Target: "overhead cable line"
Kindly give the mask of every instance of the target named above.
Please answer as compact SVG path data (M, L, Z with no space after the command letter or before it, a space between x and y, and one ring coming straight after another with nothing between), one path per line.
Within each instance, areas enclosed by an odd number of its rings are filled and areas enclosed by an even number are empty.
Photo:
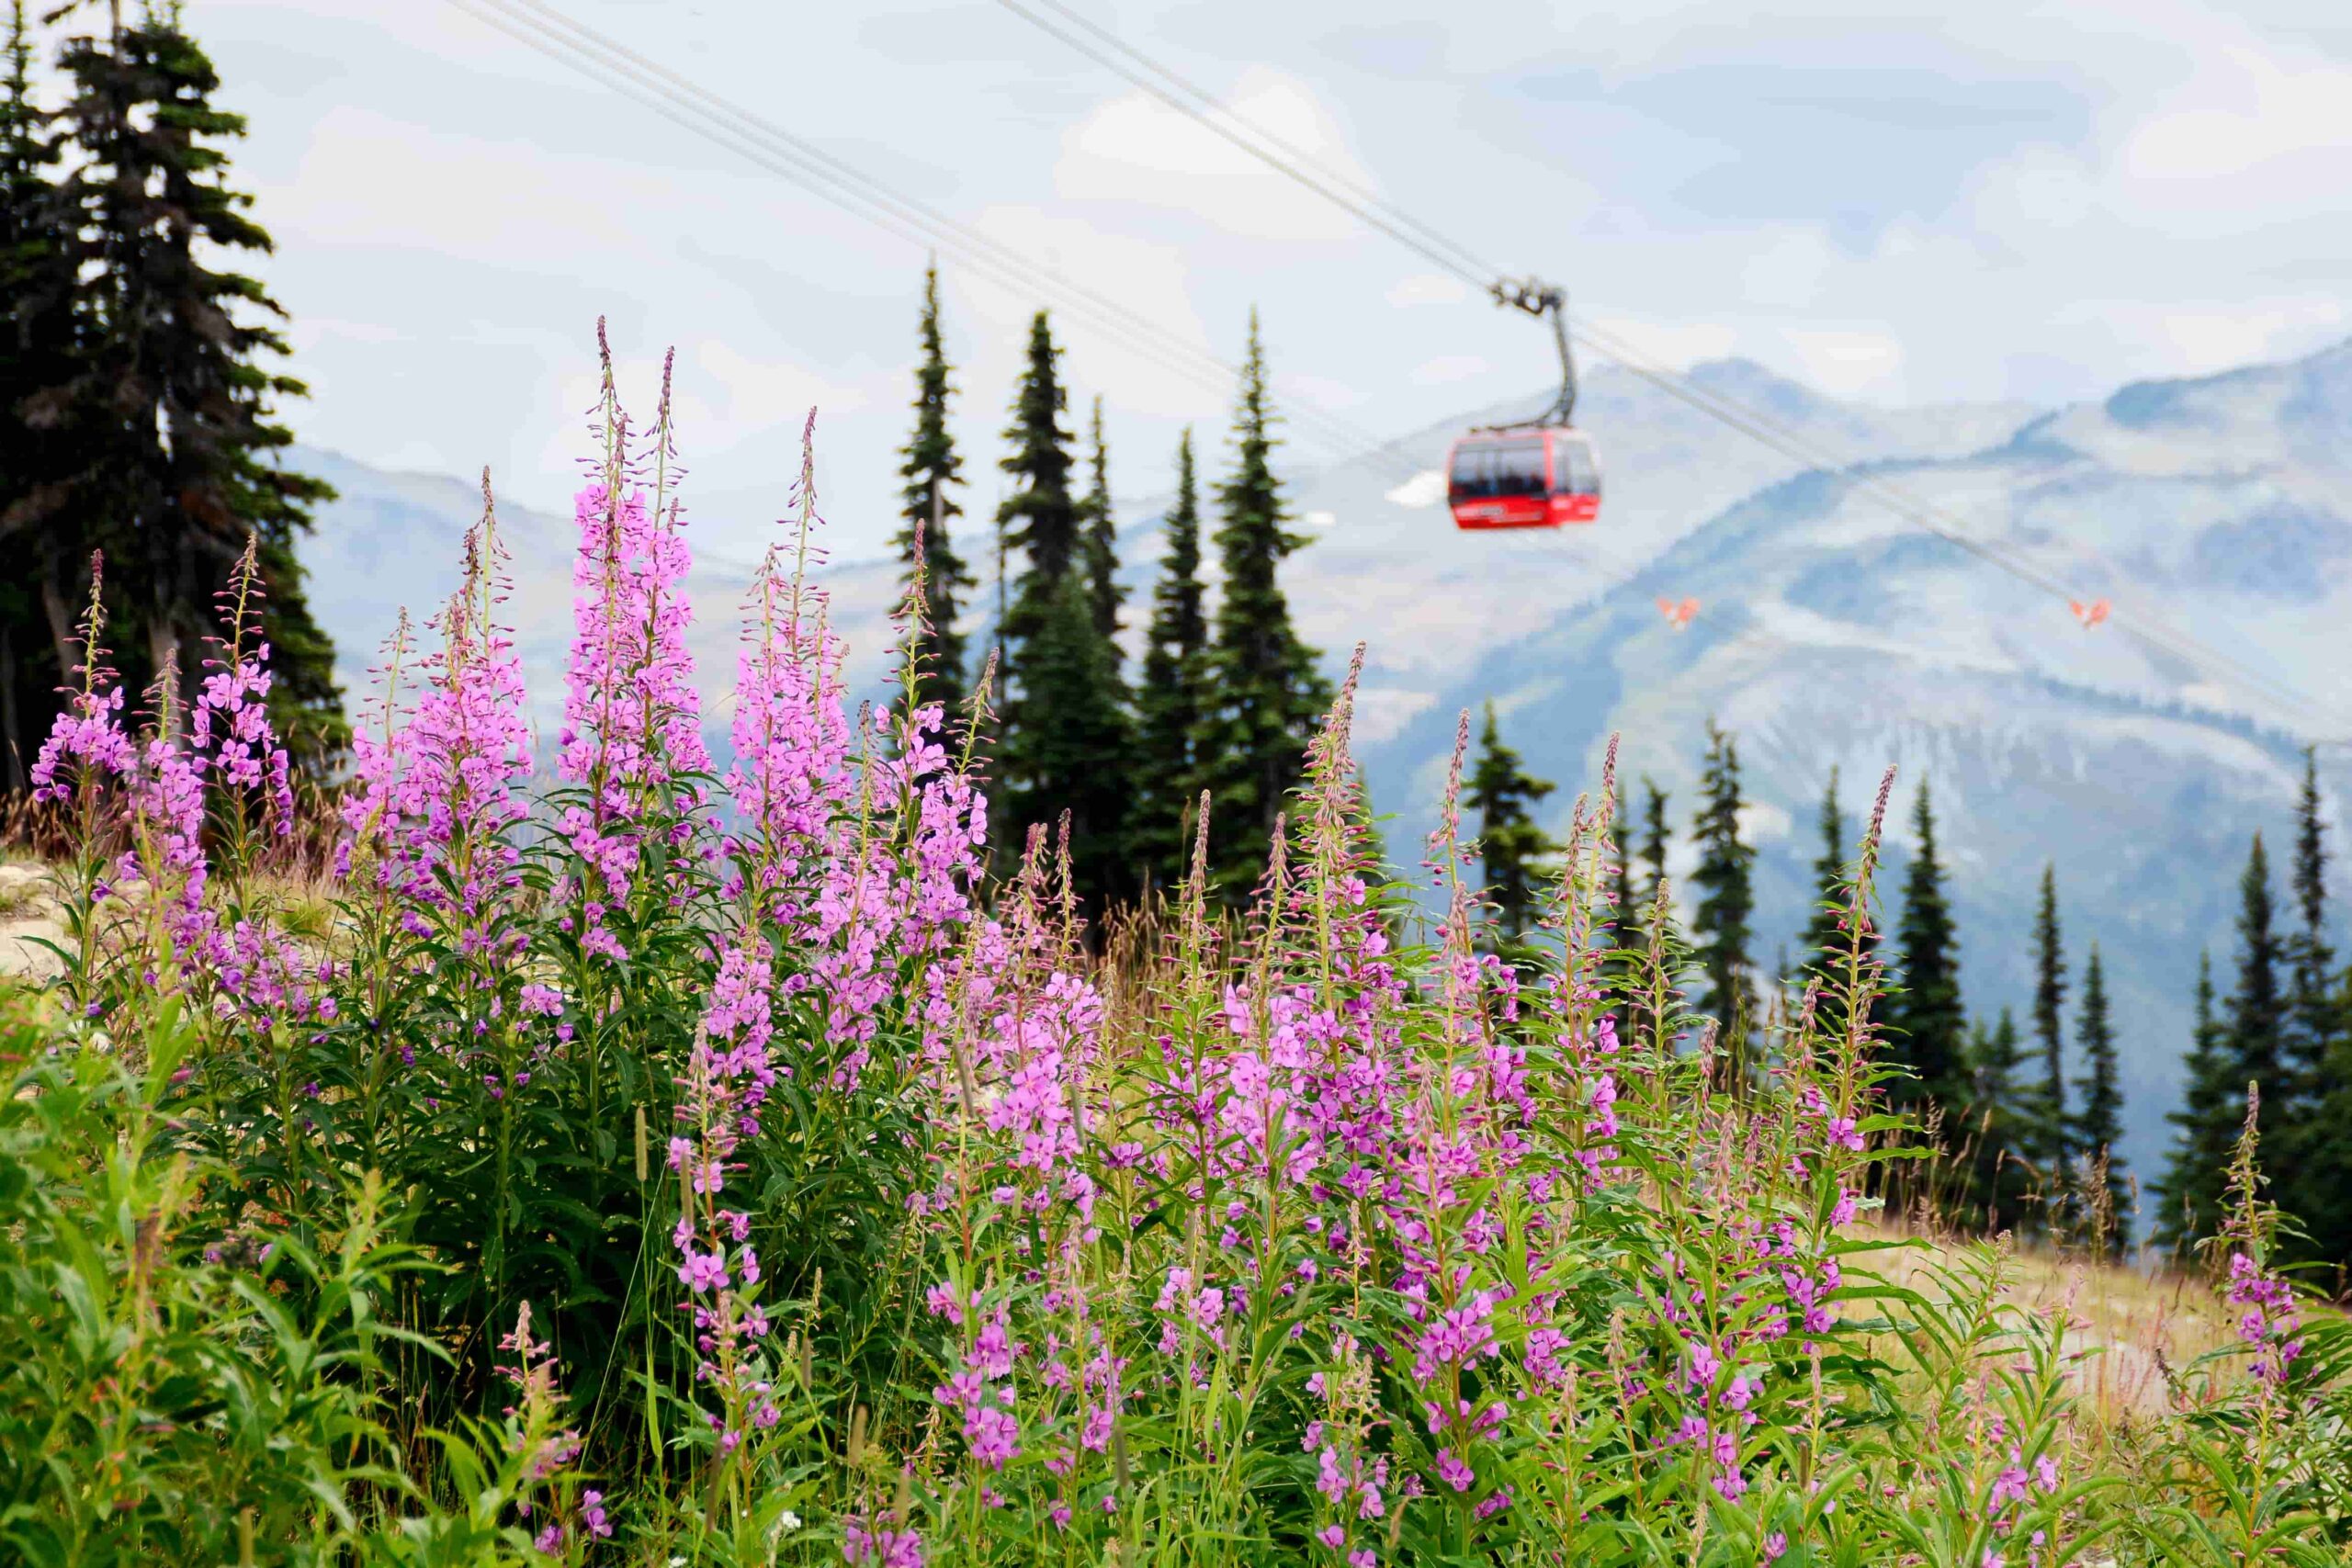
M1370 227L1476 288L1491 293L1506 273L1377 193L1315 161L1311 155L1227 110L1213 95L1058 0L996 0L1000 6ZM2044 593L2072 604L2082 596L2054 574L1978 536L1949 511L1827 450L1786 423L1695 384L1646 358L1619 334L1587 322L1571 328L1577 341L1667 394L1808 468L1831 470L1905 520ZM2114 624L2143 645L2202 667L2228 671L2244 685L2290 711L2323 712L2306 694L2145 613L2117 612Z

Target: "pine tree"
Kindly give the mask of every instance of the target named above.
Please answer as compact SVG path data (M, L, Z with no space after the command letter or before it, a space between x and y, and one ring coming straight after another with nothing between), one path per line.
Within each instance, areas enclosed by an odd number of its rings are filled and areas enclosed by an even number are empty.
M294 547L329 487L275 461L292 435L270 418L275 400L306 395L301 382L266 367L288 348L276 325L285 314L256 280L209 265L233 253L267 253L270 236L244 213L252 200L229 187L223 142L243 135L243 118L213 107L220 81L208 57L178 27L175 6L153 6L139 25L66 40L59 63L73 90L62 118L84 158L55 193L72 243L79 350L67 378L33 395L73 462L32 524L99 518L93 543L107 548L108 582L137 637L119 660L133 685L171 663L188 691L201 675L204 638L216 629L214 597L252 535L256 540L266 598L261 630L272 649L271 709L289 747L309 769L324 770L347 739L330 642L309 615Z
M2124 1168L2119 1147L2122 1134L2122 1102L2115 1045L2098 945L2093 942L2086 963L2076 1038L2088 1074L2082 1109L2073 1126L2072 1145L2086 1166L2103 1157L2107 1163L2108 1206L2113 1228L2098 1239L2105 1249L2128 1247L2131 1232Z
M2034 1108L2039 1097L2021 1077L2030 1059L2010 1009L2003 1008L1993 1029L1973 1031L1970 1063L1970 1102L1962 1134L1972 1146L1965 1201L1971 1219L1989 1234L2016 1229L2026 1216L2030 1178L2029 1168L2021 1156L2023 1144L2035 1133Z
M1959 940L1945 892L1944 875L1938 859L1929 792L1924 782L1915 803L1913 825L1917 844L1907 869L1896 931L1901 976L1901 990L1890 999L1890 1052L1909 1069L1910 1077L1893 1080L1888 1096L1896 1106L1921 1111L1931 1102L1951 1112L1967 1102L1965 1071L1966 1021L1959 981Z
M1710 720L1707 728L1708 748L1701 784L1702 804L1692 827L1701 859L1690 879L1701 891L1690 926L1709 989L1703 1011L1718 1020L1726 1039L1755 1016L1749 954L1753 907L1752 871L1755 851L1739 840L1740 781L1736 742Z
M1668 823L1668 795L1645 774L1643 782L1645 792L1645 815L1642 859L1649 873L1641 894L1642 907L1646 909L1655 904L1665 877L1670 838Z
M2034 1035L2042 1057L2041 1083L2032 1100L2032 1122L2026 1151L2053 1184L2064 1179L2072 1147L2064 1063L2063 1012L2066 989L2063 937L2052 863L2045 865L2034 932L2036 979L2033 1011Z
M1114 667L1120 657L1116 637L1121 628L1120 612L1126 592L1118 582L1115 524L1109 487L1107 446L1103 428L1102 398L1097 396L1092 404L1090 437L1091 457L1091 489L1080 503L1080 552L1086 577L1091 607L1098 632L1112 647Z
M1273 420L1264 351L1253 310L1234 427L1235 470L1217 490L1221 518L1216 533L1223 578L1211 654L1213 700L1195 741L1201 779L1212 795L1212 850L1218 886L1229 902L1245 898L1264 873L1275 824L1302 773L1304 748L1331 694L1316 669L1316 652L1297 638L1277 576L1280 562L1306 541L1284 527L1284 504L1271 463Z
M74 579L86 571L90 539L78 516L59 511L53 489L72 468L68 442L46 423L36 396L70 379L74 344L74 240L55 192L54 171L62 154L50 118L31 93L32 29L25 0L14 0L9 12L5 96L0 97L0 545L13 564L0 578L0 786L16 793L28 788L28 768L46 730L72 659L59 660L71 633Z
M1190 849L1189 815L1197 806L1194 739L1207 708L1208 631L1202 584L1198 500L1190 430L1179 439L1176 500L1165 521L1165 542L1136 694L1137 730L1135 775L1138 785L1136 847L1140 863L1164 886L1181 884Z
M2272 1107L2291 1103L2284 1046L2288 1009L2278 973L2282 956L2263 840L2258 832L2253 838L2247 864L2241 880L2241 911L2238 922L2239 959L2237 980L2228 1004L2228 1045L2233 1080L2241 1094L2247 1082L2258 1084L2266 1125L2276 1118Z
M1634 829L1621 783L1617 787L1611 818L1610 850L1611 863L1611 946L1622 954L1637 952L1646 945L1644 935L1645 908L1640 903L1632 871L1635 855L1633 844Z
M1519 754L1502 742L1492 702L1486 705L1478 754L1470 777L1466 805L1480 818L1477 837L1488 901L1493 905L1496 950L1510 958L1532 957L1523 952L1523 939L1539 903L1543 862L1561 848L1536 826L1528 808L1554 792L1554 783L1529 775Z
M2184 1257L2192 1242L2213 1234L2219 1223L2225 1172L2244 1106L2244 1079L2235 1079L2225 1023L2218 1017L2210 953L2201 953L2194 1005L2194 1024L2182 1106L2165 1118L2177 1130L2162 1181L2157 1186L2155 1240L2177 1257Z
M1118 695L1118 678L1095 624L1083 576L1067 569L1023 650L1023 728L1019 736L1020 772L1004 768L1007 814L1025 836L1029 825L1043 824L1053 836L1061 814L1069 813L1072 886L1091 914L1135 892L1125 835L1129 794L1124 773L1105 761L1125 756L1133 731ZM1013 738L1009 733L1002 751L1010 758Z
M2283 1171L2278 1188L2283 1206L2309 1224L2329 1203L2324 1182L2333 1179L2319 1151L2332 1134L2320 1119L2328 1089L2327 1066L2346 1023L2342 999L2336 992L2335 953L2327 935L2326 852L2314 750L2307 750L2305 773L2298 801L2296 846L2290 883L2301 924L2285 943L2290 982L2285 1033L2285 1058L2293 1095L2278 1111L2278 1140L2285 1159L2272 1162Z
M952 722L967 700L967 639L956 623L977 580L954 544L953 522L964 514L954 492L963 483L962 462L948 425L948 406L955 390L944 349L936 263L926 268L919 338L922 357L916 369L915 425L901 452L902 525L892 539L903 564L901 585L911 585L918 528L922 530L926 624L918 649L917 702L943 704Z
M1011 449L1000 464L1014 483L998 513L1005 545L1021 552L1020 573L1001 626L1004 682L997 764L1006 807L1000 817L1007 852L1019 853L1033 825L1053 829L1065 808L1072 814L1072 874L1080 897L1096 913L1134 891L1125 836L1127 742L1131 733L1114 650L1096 627L1081 557L1079 509L1069 490L1073 461L1061 419L1067 401L1048 317L1041 310L1033 320L1027 356L1004 437Z

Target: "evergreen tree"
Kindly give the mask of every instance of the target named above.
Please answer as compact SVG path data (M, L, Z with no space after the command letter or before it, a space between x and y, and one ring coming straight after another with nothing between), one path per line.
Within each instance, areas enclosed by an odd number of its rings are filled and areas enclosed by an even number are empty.
M1220 519L1216 534L1223 581L1210 658L1212 703L1195 741L1200 777L1213 795L1212 852L1217 882L1227 900L1243 899L1265 872L1274 824L1302 773L1304 748L1331 694L1316 669L1316 652L1298 639L1276 574L1281 561L1306 541L1284 527L1284 504L1271 463L1273 421L1265 356L1253 310L1234 427L1235 469L1218 490Z
M2036 976L2033 1014L2035 1037L2042 1056L2041 1084L2032 1102L2032 1122L2026 1151L2053 1183L2064 1180L2072 1145L2064 1064L2063 1014L2066 987L2063 937L2052 863L2045 865L2034 932Z
M54 171L62 152L31 91L32 30L25 0L13 0L9 12L5 96L0 97L0 542L13 567L0 577L0 787L21 793L73 660L59 660L72 631L74 578L86 570L91 539L56 511L51 490L72 468L62 433L47 426L36 396L70 379L74 347L72 234L55 196Z
M1655 904L1665 878L1667 860L1670 846L1670 837L1668 822L1668 795L1645 774L1643 781L1645 792L1645 819L1642 858L1649 873L1640 896L1642 908L1645 910Z
M1814 864L1815 903L1799 942L1805 969L1814 970L1843 951L1845 944L1841 912L1845 903L1842 887L1846 869L1842 840L1842 816L1838 802L1838 773L1831 770L1817 818L1822 839L1821 851Z
M967 699L967 640L956 623L977 580L954 544L953 521L964 514L954 492L963 483L962 462L948 425L948 405L954 391L942 333L936 263L926 268L919 338L922 357L916 369L915 423L908 443L901 450L902 525L892 540L904 565L900 583L911 584L917 529L922 529L926 624L918 651L917 701L942 703L952 723Z
M1189 815L1197 806L1194 739L1206 711L1208 631L1201 578L1200 524L1191 432L1179 439L1176 500L1165 521L1165 541L1136 695L1137 725L1135 775L1138 785L1136 853L1148 874L1169 887L1182 883L1190 849Z
M1478 754L1470 777L1467 805L1479 817L1478 841L1487 897L1493 907L1497 951L1513 958L1525 957L1523 939L1541 899L1542 863L1561 848L1541 830L1528 808L1554 792L1555 784L1528 774L1518 753L1502 742L1492 702L1486 705Z
M1047 316L1042 310L1034 318L1026 360L1005 436L1011 450L1001 465L1015 484L998 513L1007 545L1022 551L1021 575L1002 623L1004 688L997 764L1006 807L1001 815L1005 849L1018 854L1033 825L1053 829L1064 809L1071 813L1072 877L1079 896L1094 913L1136 891L1126 840L1128 743L1132 733L1114 649L1097 626L1081 556L1078 507L1069 493L1072 461L1060 419L1067 403Z
M1752 869L1755 852L1739 839L1740 782L1736 743L1710 720L1705 764L1701 782L1702 804L1692 827L1701 857L1691 881L1701 891L1690 926L1709 989L1704 1011L1718 1019L1727 1042L1744 1021L1754 1018L1749 948L1753 908Z
M1966 1103L1968 1087L1965 1077L1966 1022L1959 981L1959 940L1946 895L1944 875L1938 859L1929 790L1923 782L1915 804L1913 824L1917 843L1906 873L1896 931L1902 987L1890 1000L1890 1052L1909 1069L1910 1077L1893 1080L1889 1099L1899 1107L1922 1111L1930 1102L1954 1112Z
M2275 925L2275 912L2264 843L2258 831L2254 837L2241 884L2241 911L2238 921L2239 962L2236 983L2228 1004L2228 1043L2233 1076L2242 1107L2244 1087L2250 1082L2258 1084L2266 1128L2275 1124L2277 1107L2291 1103L2284 1046L2288 1010L2280 984L2281 944Z
M1126 592L1118 582L1115 525L1109 488L1107 446L1103 428L1102 398L1097 396L1092 404L1090 438L1091 487L1080 503L1080 550L1086 576L1091 607L1098 632L1111 645L1114 666L1121 655L1115 639L1120 629L1119 613Z
M2030 1059L2010 1009L2004 1007L1992 1029L1973 1031L1970 1062L1971 1097L1962 1136L1971 1147L1962 1202L1970 1221L1990 1234L2018 1228L2026 1215L2031 1174L2021 1156L2023 1144L2035 1133L2034 1108L2038 1096L2022 1076Z
M1621 783L1617 788L1611 818L1610 851L1611 861L1611 945L1620 953L1634 953L1646 945L1643 934L1645 914L1631 871L1634 858L1632 823Z
M2325 1068L2346 1025L2342 999L2337 993L2335 954L2326 929L2326 849L2313 750L2307 750L2305 773L2298 802L2296 846L2290 883L2301 926L2285 942L2290 984L2285 1032L2286 1065L2293 1092L2278 1117L2288 1176L2278 1183L2282 1204L2306 1221L2323 1206L2320 1163L2312 1158L2328 1133L2318 1119L2328 1089Z
M2194 1005L2195 1022L2188 1062L2182 1107L2167 1114L2166 1121L2177 1129L2164 1177L2158 1185L2154 1239L2175 1256L2185 1256L2192 1242L2212 1234L2219 1223L2226 1169L2244 1111L2244 1079L2235 1079L2226 1027L2217 1014L2210 953L2201 953Z
M212 105L220 83L211 63L166 5L102 38L69 38L59 61L73 92L62 118L83 158L56 191L63 226L71 230L78 351L66 379L33 394L72 466L28 520L35 526L56 526L106 548L109 588L135 631L119 660L133 683L173 663L187 692L202 673L206 637L218 629L214 599L251 535L256 538L266 600L261 628L272 649L271 709L291 750L311 769L323 768L347 739L329 641L309 615L294 548L313 504L332 495L326 484L277 465L292 435L270 418L275 400L305 395L303 384L267 367L288 348L276 325L285 314L254 278L212 267L214 259L271 249L269 235L245 214L251 199L229 187L223 142L243 135L244 120ZM94 541L77 536L88 519L98 519Z
M2094 942L2086 966L2077 1038L2087 1076L2082 1109L2074 1124L2072 1144L2085 1166L2104 1156L2107 1162L2108 1207L2112 1219L2111 1229L2099 1238L2103 1247L2120 1248L2129 1245L2131 1232L2127 1185L2119 1147L2122 1134L2122 1104L2115 1042L2110 1021L2099 949Z

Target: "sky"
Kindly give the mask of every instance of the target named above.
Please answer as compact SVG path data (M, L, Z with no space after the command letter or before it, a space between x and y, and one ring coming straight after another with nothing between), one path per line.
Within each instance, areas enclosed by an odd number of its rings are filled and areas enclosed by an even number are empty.
M2083 399L2134 378L2194 374L2316 350L2352 330L2352 7L2328 3L2228 7L2158 0L1752 7L1702 0L1613 15L1530 1L1072 4L1288 142L1504 266L1566 284L1576 312L1670 366L1740 355L1840 396L1882 402ZM251 120L235 172L278 248L256 268L291 314L296 368L313 395L287 412L300 438L379 466L469 476L487 464L504 494L555 507L571 492L596 380L594 321L607 316L628 396L649 412L663 351L673 346L690 506L707 547L748 556L784 505L803 415L817 406L821 501L841 555L877 552L895 521L895 447L906 438L923 252L435 0L187 0L186 20L221 68L224 103ZM1259 310L1280 401L1385 437L1544 386L1553 369L1543 333L1272 174L989 0L551 0L644 55L1227 361ZM1072 321L1063 326L1075 404L1103 397L1115 492L1129 502L1166 491L1177 431L1189 423L1220 462L1231 392ZM1027 319L1045 296L944 262L943 285L974 515L993 510L1002 427ZM1301 430L1295 462L1331 461L1344 441Z

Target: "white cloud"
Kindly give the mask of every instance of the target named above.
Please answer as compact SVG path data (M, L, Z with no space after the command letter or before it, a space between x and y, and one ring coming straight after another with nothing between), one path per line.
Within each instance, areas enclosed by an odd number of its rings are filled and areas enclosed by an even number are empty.
M1898 390L1905 350L1901 340L1888 332L1872 330L1789 328L1781 334L1804 368L1805 378L1815 385L1836 395L1848 396Z
M1240 236L1294 243L1335 242L1358 231L1353 219L1154 96L1137 91L1100 105L1065 135L1055 174L1056 193L1069 200L1132 202L1186 210ZM1264 67L1252 67L1221 107L1229 124L1283 145L1268 149L1287 163L1299 154L1345 185L1369 188L1372 179L1348 152L1338 123L1306 83Z
M2205 55L2188 90L2200 97L2142 120L2123 144L2120 160L2122 172L2135 180L2199 182L2239 177L2289 164L2314 169L2323 161L2334 163L2340 185L2344 156L2352 151L2352 68L2312 59L2277 59L2246 43Z
M1462 303L1469 298L1469 290L1458 278L1432 274L1414 274L1400 279L1388 288L1383 298L1388 305L1400 308L1426 305L1453 305Z
M1442 385L1464 380L1481 375L1494 367L1492 362L1482 356L1472 355L1446 355L1429 359L1415 368L1411 375L1414 384L1424 386Z
M1592 317L1591 325L1649 362L1680 369L1703 361L1723 358L1736 350L1740 335L1737 329L1725 323L1705 321L1666 323L1613 314Z
M1385 492L1385 499L1400 507L1418 509L1433 507L1444 502L1447 491L1446 476L1439 470L1425 470Z

